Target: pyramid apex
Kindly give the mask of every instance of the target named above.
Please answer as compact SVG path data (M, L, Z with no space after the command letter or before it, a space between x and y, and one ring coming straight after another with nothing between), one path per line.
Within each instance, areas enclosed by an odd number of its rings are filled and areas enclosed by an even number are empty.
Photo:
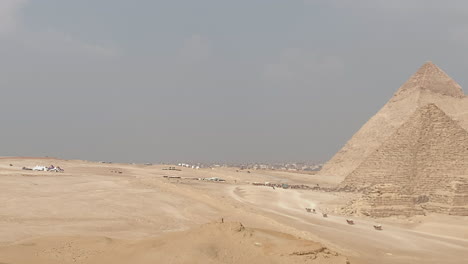
M413 74L407 82L402 85L395 95L395 96L403 94L416 90L423 90L448 96L457 97L461 98L465 96L461 86L457 83L440 68L437 65L430 61L427 61Z
M434 63L431 61L426 61L418 70L416 73L420 72L421 71L426 71L426 74L429 73L441 72L445 74L446 75L450 78L443 70Z
M430 68L435 68L439 70L441 70L436 64L431 61L427 61L417 70L419 71L424 69L425 70L429 69Z
M434 103L429 103L423 106L420 106L421 109L437 109L441 111L443 111Z
M414 115L427 115L425 114L432 115L445 115L447 114L434 103L429 103L425 105L423 105L418 107L415 112Z

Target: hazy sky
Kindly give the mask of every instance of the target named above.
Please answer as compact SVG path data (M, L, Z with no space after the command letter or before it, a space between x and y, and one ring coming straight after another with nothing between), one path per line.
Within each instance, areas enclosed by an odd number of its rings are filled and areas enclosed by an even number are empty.
M76 159L140 162L175 161L323 161L329 158L387 101L403 82L427 60L435 62L464 87L468 85L468 1L394 0L195 0L134 0L0 0L0 81L2 92L0 97L1 155L48 156Z

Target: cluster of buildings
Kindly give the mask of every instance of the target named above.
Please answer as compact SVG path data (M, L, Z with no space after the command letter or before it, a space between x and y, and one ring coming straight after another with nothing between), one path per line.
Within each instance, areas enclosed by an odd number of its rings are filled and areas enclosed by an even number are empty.
M318 171L322 168L322 164L318 163L294 162L285 162L283 163L235 163L229 164L207 163L206 164L200 163L193 164L187 163L178 163L178 166L195 169L208 168L235 167L242 169L257 170L272 170L295 171Z
M275 163L271 164L267 163L259 163L243 164L239 166L241 169L262 170L273 170L294 171L318 171L322 168L322 164L311 164L303 162L295 162L291 163Z
M178 166L189 168L195 169L199 169L201 168L200 164L196 165L193 165L185 163L178 163Z

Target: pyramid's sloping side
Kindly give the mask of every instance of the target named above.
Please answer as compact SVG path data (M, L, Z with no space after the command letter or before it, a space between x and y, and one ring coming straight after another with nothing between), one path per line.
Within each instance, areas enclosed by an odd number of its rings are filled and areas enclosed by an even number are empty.
M450 196L457 192L457 186L463 186L467 183L468 169L468 132L448 116L433 103L420 108L387 140L366 159L357 169L347 176L341 185L342 188L357 190L365 189L380 184L390 184L396 186L399 194L410 195L426 195L436 197L438 193Z
M468 98L464 96L460 86L434 64L430 63L426 63L404 84L382 109L367 122L346 144L335 156L327 162L319 173L324 176L331 175L338 176L344 178L353 171L406 121L414 112L419 107L430 103L434 103L454 119L458 121L463 128L468 129Z
M319 173L321 175L333 175L345 178L351 172L386 139L395 132L397 128L401 126L417 108L420 93L417 91L395 102L389 102L363 126L353 136L340 151L336 153L334 157L327 162Z
M468 174L468 132L438 108L432 104L428 106L437 109L426 112L422 118L424 122L417 148L415 167L416 170L412 182L414 185L414 193L419 194L433 194L437 191L443 191L452 192L456 190L452 184L457 181L461 181L467 184Z
M391 136L359 165L353 172L349 174L341 184L341 188L360 191L371 187L378 184L397 184L406 188L402 191L408 193L412 191L408 189L414 170L415 157L421 129L423 125L423 121L420 117L420 113L415 113Z
M347 190L364 191L363 201L365 206L360 211L365 214L380 217L395 215L413 215L422 214L426 211L468 216L468 132L433 103L420 108L387 140L367 158L341 183L340 188Z
M466 130L468 130L468 97L460 98L456 98L442 95L428 91L421 91L418 101L418 107L426 105L430 103L434 103L444 112Z

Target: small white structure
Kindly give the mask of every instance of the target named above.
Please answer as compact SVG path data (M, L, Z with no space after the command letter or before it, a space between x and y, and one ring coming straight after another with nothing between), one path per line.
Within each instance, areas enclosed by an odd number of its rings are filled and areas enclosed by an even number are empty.
M39 166L37 165L31 170L36 171L47 171L47 167L45 166Z
M36 166L31 169L34 171L44 171L59 172L63 172L64 170L58 166L51 165L50 167L36 165Z
M205 178L202 180L210 181L221 182L225 182L225 180L221 178L215 177L211 177L209 178Z

